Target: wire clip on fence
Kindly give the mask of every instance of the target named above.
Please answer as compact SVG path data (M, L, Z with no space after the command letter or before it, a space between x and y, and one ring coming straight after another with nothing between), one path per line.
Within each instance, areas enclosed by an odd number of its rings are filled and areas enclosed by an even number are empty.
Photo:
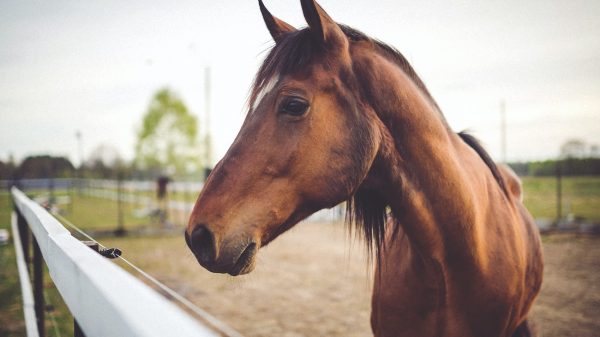
M122 252L120 249L116 248L101 248L99 251L100 254L105 257L110 259L114 259L120 257L122 253Z
M109 252L114 249L113 253L123 262L135 270L141 275L166 293L175 300L195 314L198 317L220 332L223 336L232 337L242 337L242 335L227 325L197 306L186 298L158 280L120 255L121 255L121 251L115 248L110 248L106 247L58 213L51 213L64 224L71 228L89 240L89 241L82 240L81 242L94 250L99 252L102 250Z
M114 259L119 257L122 255L122 251L120 249L116 248L111 248L105 247L101 245L96 241L95 240L93 241L80 241L84 244L93 250L97 252L102 256L110 259Z

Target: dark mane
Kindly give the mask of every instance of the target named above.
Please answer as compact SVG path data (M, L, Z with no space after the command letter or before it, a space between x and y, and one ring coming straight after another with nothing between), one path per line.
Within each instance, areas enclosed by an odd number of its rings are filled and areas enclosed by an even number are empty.
M308 28L304 28L287 34L269 51L257 73L249 96L249 108L254 106L259 94L273 77L277 75L298 73L312 63L314 57L326 52L320 45L316 44ZM378 253L384 241L385 227L388 220L387 205L384 199L375 191L359 189L346 203L346 222L360 229L370 251L374 248L378 259ZM356 29L340 24L340 28L351 42L366 41L373 44L374 49L398 65L430 101L441 117L444 124L450 129L440 109L423 82L404 56L396 49L380 41L369 37ZM487 153L479 143L476 138L464 132L457 133L464 142L476 151L488 167L504 193L508 194L504 181L496 165Z
M314 43L314 40L308 28L304 28L287 34L268 53L255 77L250 93L249 106L253 106L258 94L265 86L270 79L279 74L286 74L295 73L307 67L311 62L314 56L324 52L322 48ZM436 108L439 112L440 110L437 104L420 78L404 56L396 49L378 40L370 38L365 34L355 29L339 23L341 29L350 41L367 41L373 43L376 49L396 63L412 80L421 90Z
M492 174L495 179L504 193L508 196L509 194L504 179L501 174L496 164L482 146L477 139L473 136L464 131L458 133L461 139L472 148L474 149L488 167Z

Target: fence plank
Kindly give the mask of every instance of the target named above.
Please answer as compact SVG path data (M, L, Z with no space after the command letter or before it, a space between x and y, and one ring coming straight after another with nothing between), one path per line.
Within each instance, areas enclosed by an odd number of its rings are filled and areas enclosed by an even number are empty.
M14 187L11 191L16 205L26 219L36 238L49 269L51 277L66 303L87 336L219 336L205 327L143 283L135 278L113 263L95 253L73 237L59 222L40 206L28 198Z
M15 212L13 212L11 218L11 222L14 245L21 288L24 315L27 337L37 337L39 336L36 319L32 289L27 266L25 259L21 242L21 238L17 223L17 216Z

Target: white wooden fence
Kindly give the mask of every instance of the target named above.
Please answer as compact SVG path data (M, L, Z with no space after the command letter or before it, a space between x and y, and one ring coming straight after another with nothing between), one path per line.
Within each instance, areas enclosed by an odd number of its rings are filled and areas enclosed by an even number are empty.
M219 336L194 319L146 285L116 265L95 252L73 237L68 230L45 210L14 187L11 191L15 206L15 213L13 217L13 231L18 233L17 226L20 217L29 227L49 270L50 276L74 317L86 336ZM31 286L24 293L25 318L31 322ZM26 268L20 267L21 282L25 282L24 289L29 283ZM28 337L37 335L29 330L36 324L28 322ZM20 239L17 233L14 239Z
M28 337L38 337L39 335L37 328L33 294L27 264L25 260L23 248L21 242L20 234L17 223L17 214L13 212L11 219L11 223L14 241L18 272L20 281L23 304L26 332Z

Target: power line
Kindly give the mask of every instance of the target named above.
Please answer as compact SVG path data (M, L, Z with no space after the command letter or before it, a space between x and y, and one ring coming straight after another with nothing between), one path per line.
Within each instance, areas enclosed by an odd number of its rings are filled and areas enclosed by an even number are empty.
M121 256L117 257L122 260L126 264L138 272L138 273L168 294L182 305L191 311L197 316L217 330L222 334L229 337L242 337L242 335L226 324L199 307L189 300L164 284L128 260ZM51 213L63 223L91 241L97 244L104 249L110 249L79 228L71 222L56 212Z
M46 302L46 309L49 307L53 309L51 310L45 310L49 312L49 315L55 336L61 337L61 334L57 324L54 311L54 307L50 301L49 297L46 291L44 289L43 293L44 299L45 304Z

